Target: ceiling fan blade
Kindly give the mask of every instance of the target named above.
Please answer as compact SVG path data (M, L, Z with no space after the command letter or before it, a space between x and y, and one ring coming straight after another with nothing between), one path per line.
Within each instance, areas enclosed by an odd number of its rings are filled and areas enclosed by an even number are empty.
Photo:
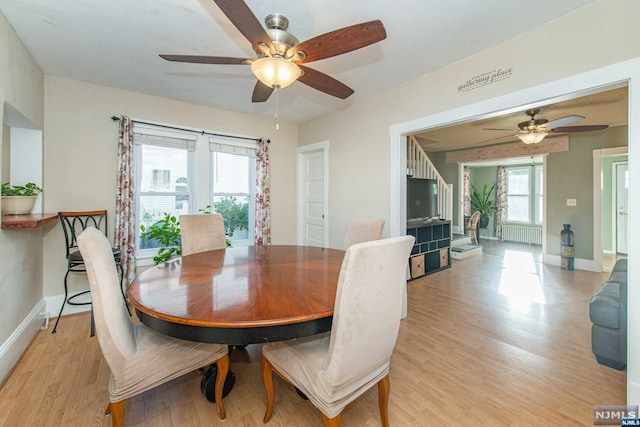
M260 102L264 102L268 100L274 89L267 86L258 80L256 83L252 96L252 102L256 103Z
M568 125L576 122L585 118L584 116L576 115L569 115L571 116L567 116L550 121L547 123L547 127L550 129L567 126Z
M267 46L270 52L275 52L270 38L261 24L245 2L241 0L213 0L235 27L243 34L245 38L249 40L254 47L261 51L260 46Z
M176 62L210 64L233 65L248 65L254 59L242 58L223 57L211 56L205 56L183 55L171 55L161 54L160 57L166 60Z
M352 89L335 79L323 73L304 66L299 67L304 71L304 75L299 78L298 81L320 91L339 98L341 99L345 99L354 93L353 89Z
M335 30L313 38L298 44L292 47L287 51L286 56L294 61L303 63L315 61L339 55L355 50L359 49L382 40L386 39L386 32L381 20L375 20ZM301 50L306 55L302 59L296 60L296 53Z
M584 126L573 126L557 127L550 130L550 132L559 133L585 132L599 131L607 129L610 126L606 125L586 125Z

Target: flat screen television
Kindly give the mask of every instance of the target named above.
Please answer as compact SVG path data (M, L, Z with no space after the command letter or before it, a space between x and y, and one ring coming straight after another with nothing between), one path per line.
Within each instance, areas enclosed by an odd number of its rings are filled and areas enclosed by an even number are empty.
M431 218L439 216L438 209L438 189L437 180L433 179L424 179L407 177L407 220Z

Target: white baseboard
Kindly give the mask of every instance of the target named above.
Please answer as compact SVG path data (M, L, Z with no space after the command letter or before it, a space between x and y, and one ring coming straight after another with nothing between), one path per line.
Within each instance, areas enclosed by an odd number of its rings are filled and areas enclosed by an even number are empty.
M0 383L2 383L16 364L39 331L45 320L46 314L46 308L45 300L41 299L16 329L0 347Z
M44 299L46 303L46 309L50 314L51 317L56 318L59 312L61 307L64 300L64 293L59 295L49 296ZM63 309L62 315L74 314L77 313L86 312L91 310L91 305L79 305L81 306L65 304L64 311ZM79 297L77 301L90 301L90 294L86 294L85 296Z
M574 269L581 270L597 272L602 272L602 266L597 263L593 260L589 260L576 258L574 260ZM543 263L550 265L561 266L561 256L557 255L553 255L543 254Z

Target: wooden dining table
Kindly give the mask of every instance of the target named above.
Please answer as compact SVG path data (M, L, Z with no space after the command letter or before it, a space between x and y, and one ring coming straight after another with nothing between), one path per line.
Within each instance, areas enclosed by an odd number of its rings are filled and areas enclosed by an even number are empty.
M152 330L175 337L195 341L236 345L242 345L294 339L330 331L339 274L345 252L340 250L304 246L272 245L264 246L232 247L183 256L144 271L128 287L128 297L140 320Z

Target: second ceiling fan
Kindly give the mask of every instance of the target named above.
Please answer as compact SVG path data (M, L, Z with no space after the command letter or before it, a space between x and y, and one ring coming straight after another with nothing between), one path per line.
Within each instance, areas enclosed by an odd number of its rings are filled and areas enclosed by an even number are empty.
M544 137L550 133L562 133L585 132L600 131L608 128L608 125L595 125L569 126L569 125L585 118L584 116L576 115L572 115L563 117L550 121L544 118L536 119L535 116L541 112L540 108L536 108L525 111L528 116L530 116L530 120L525 121L518 123L518 129L507 129L485 128L485 130L513 131L520 130L515 136L522 140L526 144L533 144L541 142Z
M285 87L297 80L317 90L342 99L349 97L354 91L346 85L327 75L301 64L328 58L359 49L382 40L386 38L386 32L381 21L377 20L354 25L329 32L300 43L295 36L287 32L288 19L281 14L271 14L265 18L267 29L263 27L244 1L240 0L213 0L232 23L252 45L257 58L241 58L210 56L178 55L160 55L164 60L191 63L233 65L250 65L252 72L258 79L253 91L252 102L265 102L274 90Z

